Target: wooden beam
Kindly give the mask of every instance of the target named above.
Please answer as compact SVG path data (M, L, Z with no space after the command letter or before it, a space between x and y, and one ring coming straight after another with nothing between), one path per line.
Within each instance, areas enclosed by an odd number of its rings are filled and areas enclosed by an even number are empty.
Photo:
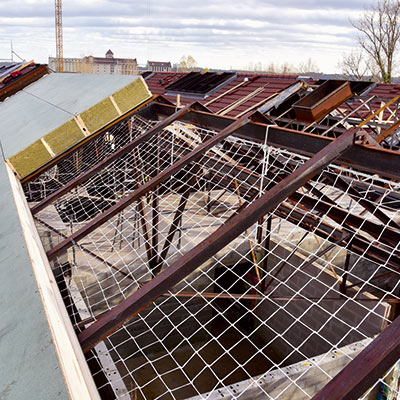
M311 400L350 400L357 399L378 382L391 367L397 362L400 357L400 317L398 317L390 326L375 339L320 391Z

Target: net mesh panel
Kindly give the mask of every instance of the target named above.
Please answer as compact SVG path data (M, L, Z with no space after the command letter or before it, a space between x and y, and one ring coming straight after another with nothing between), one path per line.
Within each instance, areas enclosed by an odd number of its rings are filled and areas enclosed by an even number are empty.
M125 389L114 388L117 397L123 399L244 398L310 398L366 346L398 313L395 303L399 298L398 275L400 260L397 237L400 233L395 221L399 221L400 197L398 183L332 164L267 215L235 239L187 277L103 341L118 371L117 378ZM239 211L303 164L308 159L291 152L238 138L229 137L167 179L150 192L93 231L52 262L53 270L73 324L78 330L88 326L206 238ZM167 168L215 133L179 122L175 122L102 170L37 214L36 223L46 249L50 249L95 217ZM362 398L370 398L383 388L397 389L396 376L399 367L395 366ZM373 215L367 209L369 204L382 213Z
M23 184L23 189L28 201L32 202L39 201L45 198L73 179L77 177L131 141L137 136L143 133L157 123L145 120L139 116L133 116L121 122L116 123L107 130L99 134L82 145L75 151L54 166L45 170L38 178Z

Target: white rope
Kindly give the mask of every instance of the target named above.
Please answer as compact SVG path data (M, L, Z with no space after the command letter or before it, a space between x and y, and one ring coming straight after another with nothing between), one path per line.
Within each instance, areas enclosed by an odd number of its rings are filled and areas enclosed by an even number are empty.
M220 393L233 398L262 398L279 399L285 396L312 398L318 388L306 386L311 373L325 383L340 371L332 367L332 357L341 357L337 364L342 366L355 357L365 344L388 323L388 298L399 300L398 271L389 261L400 249L383 241L383 235L374 238L365 233L364 224L353 226L351 236L366 240L365 248L355 247L347 250L343 244L336 243L345 224L329 218L328 213L319 212L320 198L312 191L299 189L297 193L315 200L316 206L306 210L303 203L284 202L271 212L271 230L267 233L267 221L259 222L240 235L198 269L110 336L104 342L113 359L131 398L219 398ZM125 299L152 278L150 265L156 257L147 248L158 238L159 247L154 253L160 257L169 236L170 228L183 194L190 191L179 227L162 262L164 270L205 239L235 213L240 204L248 205L255 194L262 195L263 188L276 183L307 161L306 157L268 145L268 125L263 145L237 138L229 138L158 186L158 210L153 209L153 193L148 194L99 227L74 246L76 264L70 264L71 272L62 269L58 278L72 279L75 290L79 291L89 316L95 320ZM135 150L114 162L38 214L38 218L61 233L56 234L38 221L38 228L46 248L62 240L70 223L75 231L136 188L137 183L143 184L184 156L216 132L177 122L138 146ZM343 191L329 185L322 174L308 183L336 202L335 206L380 226L384 225L361 206L359 199L369 201L392 219L399 220L398 196L400 184L348 168L331 165L324 170L339 177L359 192L359 198L352 199L348 190ZM381 241L380 250L386 252L387 260L373 260L371 252L377 241ZM348 284L358 284L344 295L340 290L338 282L346 273ZM271 236L268 248L256 240L258 227ZM137 121L132 137L153 126L153 122ZM56 260L60 265L73 258L71 249ZM394 279L384 283L385 278L375 280L375 276L391 272ZM112 133L116 145L119 137L130 133L116 129ZM347 251L350 255L349 271L343 270ZM387 374L380 382L395 389ZM212 186L207 199L204 182L207 178ZM266 292L258 281L255 266L267 287ZM77 325L80 317L70 308L71 317ZM87 159L96 155L94 148ZM71 164L70 173L78 167ZM69 290L60 293L66 298ZM159 220L154 230L153 220ZM327 246L333 247L325 254Z

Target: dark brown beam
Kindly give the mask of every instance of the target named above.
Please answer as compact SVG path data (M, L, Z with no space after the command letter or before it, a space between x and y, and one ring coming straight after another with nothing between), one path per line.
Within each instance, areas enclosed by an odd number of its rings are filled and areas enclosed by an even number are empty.
M140 223L142 227L143 234L147 257L149 266L151 267L153 265L154 261L154 257L153 250L151 244L151 240L147 223L145 215L143 198L138 200L137 208L140 215L139 214Z
M289 197L294 204L300 204L304 206L308 209L320 212L329 217L333 220L341 224L345 224L354 228L362 230L381 242L395 248L400 241L400 233L394 229L391 228L384 225L380 225L372 221L351 213L341 208L336 207L321 200L317 199L299 193L295 193Z
M343 232L350 232L346 229L338 229L321 220L315 225L315 219L320 218L315 215L307 213L307 214L299 209L297 209L286 203L282 203L275 211L276 215L300 227L305 230L316 233L319 236L331 242L338 240L342 237ZM347 248L348 248L351 239L352 243L352 252L367 258L373 262L380 264L384 264L396 270L400 271L400 257L388 249L376 245L371 240L364 237L359 234L350 235L349 239L345 239L346 246L341 246Z
M399 317L375 339L321 390L311 400L352 400L357 399L378 382L391 367L397 362L400 357L400 319Z
M159 262L158 257L158 236L159 214L159 206L158 202L159 200L158 196L160 191L156 188L152 194L152 222L151 245L153 257L152 260L149 260L149 263L151 270L154 270L157 266Z
M50 261L59 254L72 246L77 242L90 233L138 199L155 188L161 183L190 163L197 160L208 150L230 135L236 130L250 121L249 116L235 121L229 126L197 147L192 151L178 160L173 164L157 175L149 181L145 183L133 192L120 200L115 204L96 217L86 225L74 233L67 239L61 242L46 253Z
M34 215L43 209L52 202L81 184L111 163L112 162L120 158L162 130L176 120L180 118L190 110L190 106L183 108L161 122L143 134L137 137L131 142L119 149L84 173L66 184L31 208L32 215Z
M295 192L289 196L289 201L299 206L305 207L307 209L313 209L329 217L340 224L352 233L351 226L367 233L379 241L392 247L396 247L400 240L400 236L397 231L387 226L381 225L350 213L347 211L331 205L332 201L328 198L330 204L317 200L306 195ZM371 241L366 239L360 235L355 235L355 241L357 245L353 250L356 254L362 255L366 252L370 259L378 263L383 263L386 259L389 265L396 269L400 269L400 261L398 252L392 253L385 248L381 248L376 245L371 246ZM299 213L299 210L292 210L285 215L285 206L281 205L278 210L284 217L289 215L294 219L293 223L300 224L303 220L307 220L308 224L303 224L302 228L312 232L314 221L310 217L303 213ZM209 175L211 182L215 182L219 180L223 181L226 189L234 193L235 189L233 184L218 173ZM206 157L204 164L212 171L213 167L212 162L220 172L224 172L224 164L217 160L213 160ZM230 166L229 171L235 170L240 177L246 171L238 166ZM248 186L245 190L256 195L259 191L255 187ZM258 174L251 172L251 176L254 180L253 185L257 185L259 181ZM248 183L250 175L244 175L243 180ZM329 235L319 234L331 241L330 232ZM335 235L334 243L340 240L341 234L339 236ZM293 218L296 214L300 214L297 219ZM350 244L346 242L346 247Z
M174 216L173 220L170 226L169 231L165 240L158 262L158 264L154 271L154 274L157 275L160 271L167 256L170 247L173 241L174 236L180 224L184 210L191 192L190 186L188 187L181 196L179 204Z
M354 144L355 136L355 130L350 130L329 145L264 194L231 218L207 238L146 284L103 316L102 318L80 333L79 338L83 351L87 352L97 344L137 314L165 292L169 290L229 243L267 213L276 207L292 193L313 177Z
M36 81L43 76L49 73L46 65L35 65L34 69L26 74L20 75L17 79L13 81L9 84L0 89L0 102L4 101L6 98L11 96L28 85Z
M378 208L368 200L362 198L356 189L339 176L337 176L330 172L325 172L324 176L328 179L332 186L339 188L368 211L383 223L395 228L400 229L400 227L395 221L390 218Z
M326 215L338 223L364 231L379 241L395 248L400 241L400 233L388 226L379 224L350 213L346 210L339 207L328 197L312 186L308 182L305 186L312 192L322 197L318 200L306 195L298 193L294 193L288 198L292 203L297 204L311 210L315 210ZM215 166L218 172L222 172L226 169L227 173L231 173L235 170L235 177L249 184L254 185L247 187L246 191L250 191L259 190L254 187L260 184L260 175L239 165L232 165L209 156L205 159L204 164L211 172ZM378 210L372 210L384 220L386 216ZM234 186L227 183L227 188L234 192ZM215 180L210 175L211 182ZM343 190L347 188L340 186Z
M394 179L400 180L400 152L375 147L375 146L356 144L342 155L337 161L342 164ZM279 127L275 126L271 126L268 130L268 144L274 146L292 151L296 153L308 156L312 156L322 149L335 139L326 137ZM224 116L223 117L205 112L192 110L180 120L195 124L211 130L218 130L223 129L235 119ZM253 122L242 128L236 131L235 136L237 136L256 141L260 143L264 143L267 125ZM159 117L166 117L170 115L175 111L175 107L157 103L152 103L151 108L148 112Z

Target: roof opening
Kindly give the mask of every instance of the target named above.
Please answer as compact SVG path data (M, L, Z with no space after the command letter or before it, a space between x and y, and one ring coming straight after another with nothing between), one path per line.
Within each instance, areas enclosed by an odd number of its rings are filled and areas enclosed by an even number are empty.
M232 79L237 74L233 73L226 73L228 72L221 73L205 72L207 73L194 72L190 72L189 74L183 77L166 88L167 92L178 93L182 93L192 95L200 95L204 96L215 90Z

